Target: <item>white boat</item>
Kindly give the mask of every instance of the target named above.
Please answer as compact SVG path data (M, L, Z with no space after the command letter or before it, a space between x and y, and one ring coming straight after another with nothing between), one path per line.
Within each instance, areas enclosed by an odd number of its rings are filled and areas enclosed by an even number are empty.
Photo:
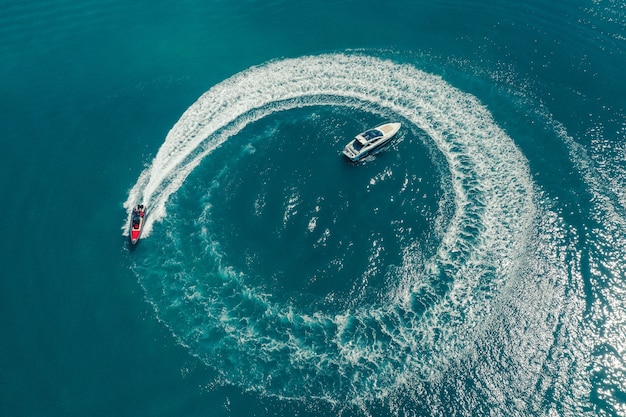
M353 140L344 147L343 154L350 160L355 162L373 153L378 150L390 141L395 135L401 127L401 123L387 123L367 130L357 135L354 140Z

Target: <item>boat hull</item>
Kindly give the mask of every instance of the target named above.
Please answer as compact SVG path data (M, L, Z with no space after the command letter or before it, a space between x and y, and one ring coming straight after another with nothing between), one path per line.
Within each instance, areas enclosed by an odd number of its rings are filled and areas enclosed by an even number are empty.
M138 243L140 237L141 231L137 232L131 231L130 243L134 245Z
M130 220L129 229L129 240L132 245L136 245L139 241L142 232L145 219L145 211L143 206L139 206L133 210Z
M357 135L354 140L347 144L343 151L343 155L352 162L357 162L367 156L378 152L392 140L399 130L402 125L399 123L387 123L368 130ZM367 134L373 131L378 131L378 136L367 142Z

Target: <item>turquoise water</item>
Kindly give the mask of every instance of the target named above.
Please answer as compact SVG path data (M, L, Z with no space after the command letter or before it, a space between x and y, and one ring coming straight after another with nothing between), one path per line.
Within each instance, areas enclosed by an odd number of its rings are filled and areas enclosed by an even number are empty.
M181 416L271 416L626 415L626 369L624 365L626 178L626 86L626 6L613 1L553 2L297 2L63 2L4 3L1 16L0 189L3 195L1 261L0 415L12 416ZM341 158L341 149L356 133L385 121L401 121L402 129L386 150L354 166ZM126 228L130 207L143 201L149 211L143 240L130 249Z

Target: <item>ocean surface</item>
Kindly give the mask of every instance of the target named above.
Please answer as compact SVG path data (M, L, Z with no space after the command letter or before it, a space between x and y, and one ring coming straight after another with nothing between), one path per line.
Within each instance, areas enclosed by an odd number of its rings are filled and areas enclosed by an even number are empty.
M233 1L203 0L153 1L0 0L0 233L0 416L347 416L626 416L626 2L610 0L442 1ZM358 164L348 164L340 152L356 133L391 120L403 126L389 146ZM138 246L128 244L128 219L133 206L143 202L147 210L145 230Z

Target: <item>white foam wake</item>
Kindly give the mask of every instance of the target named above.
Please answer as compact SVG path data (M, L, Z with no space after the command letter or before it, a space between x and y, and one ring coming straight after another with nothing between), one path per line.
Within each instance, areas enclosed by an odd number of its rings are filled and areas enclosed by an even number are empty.
M438 77L422 72L409 65L401 65L366 56L324 55L274 62L247 70L213 87L193 104L170 131L152 163L141 175L124 205L130 214L134 204L141 202L149 207L150 215L146 223L144 236L148 236L154 224L164 217L169 196L178 190L186 178L207 154L248 124L270 113L296 107L334 103L333 97L341 97L341 104L350 105L347 100L361 101L389 109L408 119L427 132L448 158L452 167L470 164L457 158L461 154L478 156L473 152L467 152L465 146L486 153L479 157L482 161L495 161L489 156L498 155L497 162L506 154L515 159L516 170L523 159L510 140L491 120L489 113L476 99L453 88ZM454 183L460 205L464 205L463 180L459 176ZM457 174L464 176L460 169Z
M426 367L446 366L445 356L476 336L477 323L489 311L477 288L496 289L518 269L517 258L526 251L535 214L532 184L525 159L513 142L495 123L487 109L475 98L451 86L440 78L407 65L362 55L332 54L276 61L249 69L213 87L186 111L169 133L151 165L144 171L131 191L125 205L129 213L134 203L143 202L150 212L144 232L147 237L154 226L165 217L168 198L175 193L203 158L247 125L269 114L298 107L329 104L365 108L381 108L394 113L426 132L447 161L454 198L454 214L445 231L436 255L416 266L414 253L408 247L401 277L390 306L368 306L333 316L294 311L294 307L278 306L252 289L240 296L263 305L263 320L256 323L255 331L268 331L262 338L269 344L259 348L254 335L239 329L236 333L245 340L232 341L229 349L237 352L240 363L271 363L278 376L282 369L265 355L268 345L285 354L284 367L299 364L305 370L320 372L319 347L291 343L295 326L305 326L328 344L322 363L340 375L362 378L362 387L351 389L354 395L370 390L373 396L381 395L372 386L385 391L406 380L411 373ZM202 342L198 335L225 326L225 316L232 315L232 323L239 323L236 311L215 298L215 308L196 320L198 328L179 328L172 324L172 331L206 360L211 362L215 347L199 346ZM434 292L442 272L451 280L445 297L429 306L429 313L408 322L396 310L411 311L414 293ZM364 328L378 328L387 341L354 343L354 338L369 333ZM319 380L293 382L293 389L306 394L306 384L320 384ZM253 376L226 374L229 379L248 378L233 382L252 384L257 382ZM280 395L298 396L284 386ZM376 373L368 373L368 366L376 362ZM401 353L392 358L392 348ZM429 355L428 364L420 363ZM438 328L436 335L428 329Z

